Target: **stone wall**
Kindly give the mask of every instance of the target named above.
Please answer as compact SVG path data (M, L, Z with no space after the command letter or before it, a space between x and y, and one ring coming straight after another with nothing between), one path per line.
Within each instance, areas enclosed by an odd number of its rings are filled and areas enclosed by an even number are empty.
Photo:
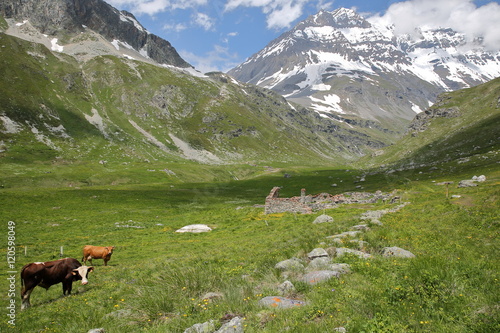
M343 194L332 195L328 193L322 193L315 195L306 195L305 189L300 190L302 195L288 198L280 198L279 195L280 187L273 187L265 201L265 214L289 212L296 213L309 214L324 209L329 209L338 207L339 204L360 203L374 203L380 200L386 201L394 195L389 194L385 194L380 191L374 193L360 192L347 192Z

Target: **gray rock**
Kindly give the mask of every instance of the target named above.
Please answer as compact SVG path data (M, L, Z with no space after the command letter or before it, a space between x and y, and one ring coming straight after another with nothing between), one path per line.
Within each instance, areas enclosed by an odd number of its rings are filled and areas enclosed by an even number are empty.
M318 216L313 222L313 224L325 223L329 222L333 222L334 220L331 216L323 214L323 215Z
M332 262L331 258L327 257L317 257L310 261L307 267L305 268L309 271L314 271L323 269L327 269L327 268Z
M461 180L458 185L459 188L470 187L478 186L475 181L471 180Z
M351 227L351 229L355 230L368 231L371 229L365 224L359 224L361 225L356 225Z
M385 257L392 257L407 258L411 258L415 257L415 255L409 251L402 249L398 247L385 247L384 249L383 247L382 255Z
M176 232L181 233L187 233L185 232L193 233L197 233L208 232L212 230L211 228L204 224L195 224L191 225L185 226L177 230L176 231Z
M223 294L214 292L207 292L202 298L203 300L207 300L211 301L211 300L223 298L224 296Z
M282 296L283 295L284 295L295 292L296 290L295 286L289 281L287 280L278 286L278 290Z
M322 248L317 248L308 253L308 258L311 260L315 258L324 257L328 257L328 253Z
M482 175L478 176L473 176L472 179L473 181L482 182L486 181L486 176Z
M275 265L275 268L280 270L287 271L294 271L303 270L304 268L302 261L296 258L292 258L280 262Z
M339 257L343 256L347 254L352 254L359 257L360 258L364 259L368 259L372 257L372 255L371 254L360 251L347 248L337 248L337 257Z
M104 333L106 332L104 328L94 328L96 329L91 329L88 331L86 332L89 333Z
M210 321L203 323L194 324L194 325L184 330L184 333L211 333L215 331L215 322L214 320L210 320Z
M298 306L302 306L306 304L306 302L298 300L280 296L268 296L263 298L259 301L259 305L260 304L267 307L278 308L293 308Z
M238 317L234 317L228 322L223 325L220 329L215 332L218 333L243 333L244 331L243 326L243 322L242 318Z
M313 285L330 279L334 277L338 278L341 275L339 271L323 270L319 270L321 271L314 271L306 274L302 277L303 282Z
M357 237L355 236L361 232L362 231L345 231L347 232L342 232L342 233L331 236L327 236L327 238L338 238L353 237Z

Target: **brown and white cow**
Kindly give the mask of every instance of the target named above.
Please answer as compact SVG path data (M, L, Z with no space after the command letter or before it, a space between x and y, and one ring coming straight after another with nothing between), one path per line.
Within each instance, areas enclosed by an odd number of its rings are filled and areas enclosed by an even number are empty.
M109 246L105 247L97 246L86 245L83 249L83 255L82 260L84 264L85 264L87 260L89 261L92 266L92 259L103 259L104 261L104 266L107 266L107 263L110 259L112 254L115 247L113 246Z
M48 289L51 286L62 282L63 291L63 295L67 295L71 294L72 286L73 281L81 280L82 285L86 285L88 283L87 276L88 273L93 271L93 267L89 266L82 266L80 262L73 258L64 258L59 260L44 262L37 262L28 264L23 267L21 271L21 283L22 287L21 296L22 301L21 310L30 307L30 296L34 288L38 286Z

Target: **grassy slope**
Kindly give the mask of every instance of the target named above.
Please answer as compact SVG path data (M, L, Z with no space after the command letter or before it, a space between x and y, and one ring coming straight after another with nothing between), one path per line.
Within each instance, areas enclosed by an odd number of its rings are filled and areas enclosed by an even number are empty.
M0 132L1 164L41 163L49 166L56 160L70 165L74 163L88 163L90 168L101 159L121 163L140 163L147 161L164 165L168 163L185 163L197 169L197 164L185 160L169 135L173 134L195 149L210 151L231 163L279 163L307 165L343 164L365 149L367 144L381 146L380 138L370 140L364 131L355 131L341 124L326 121L313 113L304 111L293 111L285 100L272 92L250 86L240 86L223 79L203 79L143 63L107 56L97 57L81 65L71 57L52 52L43 46L2 34L0 38L1 47L0 70L0 113L21 126L19 133L7 133L3 128ZM166 147L161 149L130 123L134 122L142 129ZM89 121L89 116L103 123L100 129ZM64 135L53 130L62 126ZM198 177L204 171L205 167L199 167ZM204 179L213 179L209 172ZM182 169L175 169L179 175ZM34 130L39 134L37 139Z
M452 160L458 157L466 158L475 155L498 150L500 141L498 134L498 127L500 123L500 116L498 100L500 96L500 77L485 84L471 88L449 93L442 95L442 101L430 108L431 111L438 109L449 109L454 108L458 110L459 116L452 118L435 118L431 121L427 130L419 133L412 132L408 134L395 144L384 149L384 153L379 156L367 156L360 161L364 165L395 164L399 166L417 166L421 164L431 164L435 161L441 161L445 159Z
M332 192L331 183L339 183L338 193L355 189L358 172L341 170L282 170L291 174L292 178L284 178L281 173L250 180L221 183L148 184L65 188L4 189L0 192L1 216L4 227L9 220L16 221L17 269L28 262L58 258L61 245L66 255L81 259L81 248L87 244L118 246L109 266L104 268L101 261L95 261L96 268L87 287L75 286L75 296L60 298L60 286L54 286L47 292L39 288L32 294L33 308L17 314L16 330L20 332L84 332L91 328L105 327L107 332L179 332L196 323L220 318L229 313L245 316L245 332L277 332L287 327L294 332L322 332L343 325L353 332L491 332L499 328L498 308L499 282L498 204L500 172L492 165L469 168L460 163L461 171L456 173L407 171L403 173L369 175L363 185L369 191L399 189L403 201L412 202L399 212L387 215L382 219L384 226L376 226L362 237L371 244L366 249L377 255L383 246L400 246L416 254L417 258L410 260L376 259L362 260L351 257L337 261L352 264L353 273L313 287L292 279L298 290L295 297L311 302L308 306L288 311L260 308L257 302L261 297L275 294L275 285L285 281L273 267L279 260L302 255L322 245L326 236L341 232L358 223L360 214L367 210L388 208L381 203L373 205L357 205L326 211L336 220L333 224L311 225L315 215L278 214L266 216L253 204L262 204L272 185L283 185L283 196L296 195L304 185L310 193ZM451 187L451 194L461 194L461 199L446 199L444 187L434 185L433 181L456 181L484 172L489 180L476 188L459 189ZM173 232L183 225L203 222L215 228L213 232L202 234L180 234ZM209 291L224 292L225 298L214 303L206 303L200 298ZM118 310L131 311L124 319L106 315ZM5 269L1 269L1 288L6 291ZM144 228L117 227L124 225L140 226Z

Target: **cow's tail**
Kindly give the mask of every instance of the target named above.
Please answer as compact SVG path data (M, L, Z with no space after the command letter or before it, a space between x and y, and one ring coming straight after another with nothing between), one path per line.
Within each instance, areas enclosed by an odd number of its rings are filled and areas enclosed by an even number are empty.
M20 273L21 277L21 286L23 290L24 288L24 282L23 275L25 274L23 274L25 270L30 264L27 264L23 266Z

